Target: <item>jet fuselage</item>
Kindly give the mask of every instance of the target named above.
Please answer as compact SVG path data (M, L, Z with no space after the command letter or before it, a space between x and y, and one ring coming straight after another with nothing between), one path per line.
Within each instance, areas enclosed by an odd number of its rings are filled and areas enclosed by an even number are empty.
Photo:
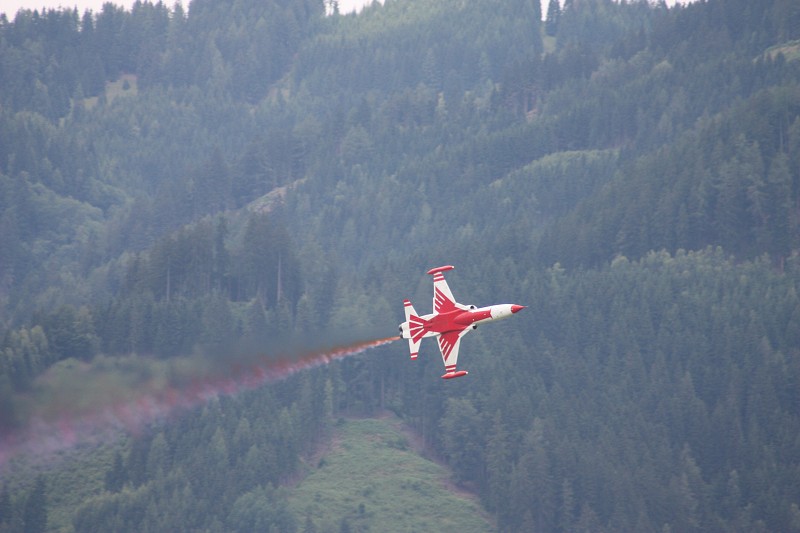
M422 317L426 321L423 326L425 337L455 331L461 331L469 327L475 328L480 324L506 318L524 308L524 306L509 304L499 304L478 308L464 310L458 309L443 313L426 315ZM408 327L408 321L399 325L402 338L409 338Z

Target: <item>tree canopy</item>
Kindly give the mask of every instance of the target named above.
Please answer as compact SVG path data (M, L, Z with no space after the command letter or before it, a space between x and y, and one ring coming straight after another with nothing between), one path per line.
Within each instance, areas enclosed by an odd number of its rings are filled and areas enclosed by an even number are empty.
M401 342L237 396L213 398L204 406L84 455L85 468L58 467L37 477L24 467L0 472L0 531L183 531L316 530L310 516L294 516L287 501L302 462L332 436L336 417L394 411L453 472L454 482L476 493L499 531L799 531L800 277L800 10L792 0L710 0L672 7L640 1L591 1L387 0L346 16L319 0L193 0L188 6L138 1L128 10L107 2L98 13L64 9L19 12L0 16L0 438L27 424L24 398L35 395L48 369L126 359L166 360L206 350L223 354L243 339L257 342L291 334L320 344L356 331L389 336L401 318L400 301L431 298L427 268L455 263L451 284L460 301L485 304L513 300L529 306L515 322L484 329L465 340L461 352L470 377L444 384L434 342L411 363ZM350 528L347 515L326 521Z

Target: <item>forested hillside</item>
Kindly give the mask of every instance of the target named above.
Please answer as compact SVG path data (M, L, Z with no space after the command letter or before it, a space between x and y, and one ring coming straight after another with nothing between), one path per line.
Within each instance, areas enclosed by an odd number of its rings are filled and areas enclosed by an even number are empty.
M193 0L188 6L136 1L130 11L107 3L98 14L65 9L4 14L0 24L0 446L11 442L34 422L48 385L77 368L97 372L137 371L202 353L223 361L235 351L298 336L318 346L344 338L392 335L405 297L426 311L431 292L427 268L454 263L449 285L463 303L517 302L529 306L512 321L480 330L463 341L459 363L470 376L444 383L435 342L424 344L416 362L400 342L231 397L222 396L99 446L89 438L58 461L21 455L0 464L0 531L252 531L327 531L350 516L296 516L292 490L309 457L331 440L336 419L392 411L421 436L428 453L447 462L459 487L476 492L498 531L800 531L800 125L800 8L794 0L706 0L672 8L642 1L574 0L544 5L538 0L387 0L345 17L323 0ZM99 397L81 398L81 409L103 409Z

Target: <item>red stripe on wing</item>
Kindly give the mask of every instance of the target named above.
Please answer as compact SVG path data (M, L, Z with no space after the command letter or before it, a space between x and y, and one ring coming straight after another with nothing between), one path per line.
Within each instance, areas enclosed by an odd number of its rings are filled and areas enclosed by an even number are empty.
M438 338L438 342L445 364L460 340L459 332L450 332L442 334Z
M457 309L454 302L446 296L442 290L438 288L435 288L435 293L434 306L435 312L440 313L445 313L453 311Z

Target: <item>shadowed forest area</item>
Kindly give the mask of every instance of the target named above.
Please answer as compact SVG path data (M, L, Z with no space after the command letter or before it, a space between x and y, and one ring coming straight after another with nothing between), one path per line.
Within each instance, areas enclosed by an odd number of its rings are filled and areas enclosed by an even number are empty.
M480 330L462 342L459 364L470 376L445 382L435 341L423 342L419 360L413 361L400 341L239 395L222 396L113 441L62 452L57 461L13 456L0 466L0 532L81 531L378 531L361 509L340 517L341 506L303 513L292 483L325 463L309 463L348 417L374 417L391 410L452 473L454 484L475 494L498 532L705 531L800 531L800 7L795 0L704 0L676 7L636 0L567 0L563 6L538 0L387 0L346 16L323 0L192 0L187 6L137 1L129 11L109 2L97 13L66 9L5 13L0 26L0 443L32 424L31 407L50 383L74 368L133 368L137 361L167 362L202 352L223 359L235 347L298 336L321 346L357 332L377 338L396 333L405 297L426 313L432 289L425 270L447 263L457 267L447 278L458 301L482 305L512 301L529 306L512 321Z

